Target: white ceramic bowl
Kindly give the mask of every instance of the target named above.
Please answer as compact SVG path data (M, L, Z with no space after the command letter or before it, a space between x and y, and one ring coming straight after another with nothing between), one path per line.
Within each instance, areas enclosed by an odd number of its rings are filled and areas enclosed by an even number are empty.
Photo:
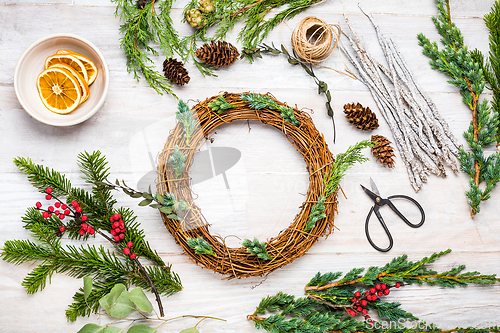
M71 126L82 122L86 120L96 113L102 106L108 93L109 81L109 69L103 56L96 46L84 38L71 34L59 33L46 36L34 42L23 52L16 65L14 77L14 86L17 97L20 103L27 113L37 120L46 124L56 126ZM44 69L45 59L49 56L56 53L60 49L67 49L81 54L87 57L94 62L98 70L98 76L94 82L90 87L90 93L89 98L72 112L68 114L56 114L47 109L42 102L39 96L37 88L37 77Z

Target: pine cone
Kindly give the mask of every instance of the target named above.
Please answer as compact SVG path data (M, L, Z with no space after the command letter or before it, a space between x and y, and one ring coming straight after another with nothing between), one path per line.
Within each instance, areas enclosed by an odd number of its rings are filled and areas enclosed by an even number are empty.
M239 53L236 47L231 44L224 41L218 41L216 44L213 40L210 44L204 44L201 48L196 51L196 56L206 63L215 67L228 66L235 62L239 56Z
M188 83L190 79L188 72L184 67L182 62L180 62L175 59L169 58L164 61L163 66L164 76L173 83L181 86Z
M380 161L383 165L387 167L394 168L394 161L393 156L395 156L393 150L392 146L390 146L390 141L382 135L372 135L371 142L377 142L377 144L372 148L372 152L376 159Z
M349 122L355 126L359 129L364 130L372 130L379 127L378 120L375 113L372 112L369 107L364 108L360 103L355 104L354 103L350 104L344 104L344 111L345 115Z
M140 9L144 9L145 5L151 1L152 0L138 0L137 3L137 7Z

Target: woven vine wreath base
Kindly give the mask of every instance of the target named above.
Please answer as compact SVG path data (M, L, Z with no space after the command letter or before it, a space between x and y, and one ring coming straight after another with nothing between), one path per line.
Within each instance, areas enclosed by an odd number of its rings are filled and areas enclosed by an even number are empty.
M257 110L250 107L249 102L243 101L240 94L232 93L223 93L225 100L236 107L219 113L212 111L208 104L219 96L210 97L192 108L193 116L200 122L187 143L183 125L179 122L171 132L159 157L157 193L161 194L172 193L179 199L185 200L190 208L179 220L169 218L162 213L164 223L177 242L196 264L224 275L229 279L246 277L263 276L295 260L307 252L321 236L326 236L331 233L337 205L337 197L336 192L326 199L326 218L319 219L313 229L307 232L303 231L312 208L316 203L324 187L324 175L330 172L334 158L329 150L322 134L318 131L307 113L293 109L294 114L300 125L296 126L284 120L279 110L275 110L265 107ZM266 248L273 260L264 260L248 252L245 247L233 248L227 247L222 236L210 234L209 225L194 202L190 186L189 169L192 163L194 154L210 133L219 126L237 120L247 120L258 121L280 130L294 147L302 154L307 166L310 184L307 193L307 200L301 205L300 210L289 227L266 242ZM168 166L168 161L176 146L187 155L185 167L181 175L176 176L173 169ZM188 246L187 239L202 237L213 249L216 255L198 254ZM279 105L286 106L268 93L267 95Z

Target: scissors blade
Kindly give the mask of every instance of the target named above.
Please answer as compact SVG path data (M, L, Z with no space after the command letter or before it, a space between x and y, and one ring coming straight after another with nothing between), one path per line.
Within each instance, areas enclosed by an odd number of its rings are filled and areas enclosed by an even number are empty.
M377 201L377 197L380 197L377 194L371 191L362 185L360 185L366 194L376 203Z
M370 176L370 181L373 194L374 193L378 196L380 196L380 193L375 183L371 177Z

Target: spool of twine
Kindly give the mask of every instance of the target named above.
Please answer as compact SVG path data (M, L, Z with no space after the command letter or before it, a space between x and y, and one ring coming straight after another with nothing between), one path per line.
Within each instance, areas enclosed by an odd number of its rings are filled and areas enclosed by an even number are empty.
M339 25L331 25L316 17L308 16L303 19L296 27L293 31L291 37L291 44L296 55L306 62L313 64L317 64L329 58L337 46L340 36L341 31Z

